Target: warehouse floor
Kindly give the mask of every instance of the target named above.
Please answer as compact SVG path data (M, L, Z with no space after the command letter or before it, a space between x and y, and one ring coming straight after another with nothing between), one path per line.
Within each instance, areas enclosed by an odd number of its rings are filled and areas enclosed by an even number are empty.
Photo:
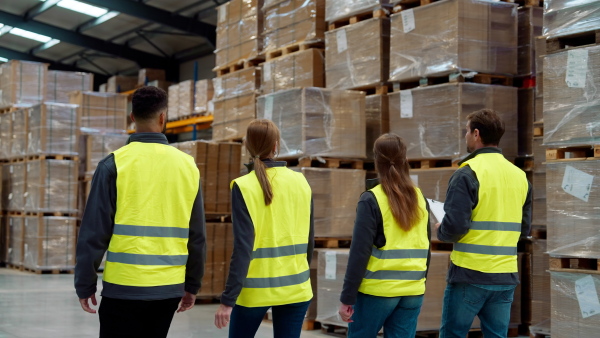
M98 337L99 327L97 315L85 313L81 309L75 294L73 284L73 275L38 275L16 271L11 269L0 268L0 338L53 338ZM175 338L192 337L196 338L209 337L227 337L227 330L218 330L213 323L214 313L218 307L217 303L207 305L197 305L191 310L175 315L168 338ZM272 326L267 323L263 323L255 337L272 337ZM303 331L301 338L330 337L318 331Z

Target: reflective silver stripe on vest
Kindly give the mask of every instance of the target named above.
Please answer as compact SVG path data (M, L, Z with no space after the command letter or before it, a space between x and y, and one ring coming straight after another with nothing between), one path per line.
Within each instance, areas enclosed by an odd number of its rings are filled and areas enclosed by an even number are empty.
M303 244L299 244L286 246L266 248L260 248L253 251L252 255L252 259L261 258L272 258L288 256L300 254L307 254L308 242Z
M372 251L372 256L373 256L379 259L416 259L427 258L429 250L427 249L408 249L386 250L381 250L374 247Z
M146 226L125 225L121 224L115 224L113 234L118 235L134 236L143 237L162 237L183 238L187 239L189 236L189 228L168 227Z
M481 254L492 255L517 255L517 247L501 246L490 246L473 244L463 243L454 243L454 250L467 253Z
M187 264L188 255L146 255L142 254L120 253L108 251L107 254L107 261L109 262L129 264L138 265L159 265L178 266Z
M426 277L426 271L397 271L387 270L373 271L367 270L364 278L368 279L389 280L420 280Z
M278 277L264 278L246 278L244 282L244 288L268 288L281 287L301 284L309 280L310 275L310 271L308 270L298 274Z
M521 232L521 223L504 222L484 221L471 221L470 230L483 230L504 231L508 231Z

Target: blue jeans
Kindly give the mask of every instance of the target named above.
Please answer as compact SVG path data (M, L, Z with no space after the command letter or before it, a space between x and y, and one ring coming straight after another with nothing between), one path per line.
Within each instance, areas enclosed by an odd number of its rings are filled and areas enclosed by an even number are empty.
M510 313L515 289L514 287L508 290L495 291L476 286L469 284L457 284L448 284L444 295L442 315L442 322L440 332L440 338L464 338L470 329L475 316L478 316L481 322L481 329L485 338L503 338L507 337L508 328L510 320Z
M305 302L276 306L272 307L274 338L299 338L304 320L310 301ZM230 321L229 338L249 338L254 337L266 313L270 307L247 307L236 305L233 308Z
M400 338L407 337L414 338L416 333L417 321L423 301L423 295L415 296L391 297L380 297L358 293L356 304L354 306L354 313L352 317L353 322L349 323L349 327L348 338L367 338L376 337L383 326L385 338Z

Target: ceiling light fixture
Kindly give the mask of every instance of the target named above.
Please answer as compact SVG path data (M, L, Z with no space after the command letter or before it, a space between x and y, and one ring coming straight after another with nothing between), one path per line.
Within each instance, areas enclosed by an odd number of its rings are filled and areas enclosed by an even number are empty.
M0 57L0 62L7 62L10 60L6 59L8 58Z
M57 6L91 16L95 17L99 17L107 13L109 10L105 9L91 5L77 1L73 0L63 0L58 3Z
M28 31L18 28L15 27L10 30L10 34L16 35L19 36L33 40L45 43L50 41L53 39L51 38L43 35Z

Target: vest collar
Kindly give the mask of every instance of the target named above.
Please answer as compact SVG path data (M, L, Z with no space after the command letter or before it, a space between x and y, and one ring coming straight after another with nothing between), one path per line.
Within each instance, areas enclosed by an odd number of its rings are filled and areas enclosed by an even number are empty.
M367 179L366 182L366 190L370 190L374 188L378 185L380 184L380 182L379 178L376 178L372 179Z
M283 167L287 166L287 162L285 161L275 161L272 159L266 159L262 161L265 163L265 164L267 168L278 167ZM247 168L249 173L250 172L253 170L254 170L254 164L253 162L249 162L251 163L244 164Z
M130 136L127 142L127 144L131 143L131 142L154 143L158 143L167 145L169 144L167 139L165 135L161 133L151 133L147 132L149 133L135 133L131 135Z
M473 152L459 162L458 165L460 165L465 162L475 157L480 154L489 153L497 153L502 154L502 152L501 148L495 147L483 147Z

